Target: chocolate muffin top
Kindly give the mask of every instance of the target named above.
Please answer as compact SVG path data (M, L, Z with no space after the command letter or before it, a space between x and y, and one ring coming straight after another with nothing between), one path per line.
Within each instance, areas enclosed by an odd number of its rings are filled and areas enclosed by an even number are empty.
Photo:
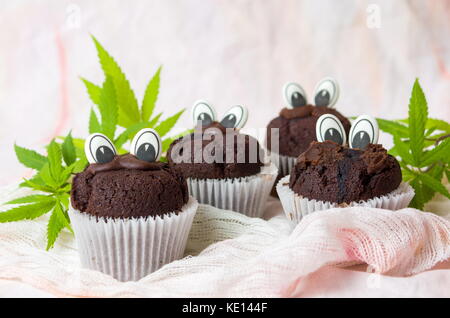
M369 144L363 149L353 149L343 146L331 141L327 140L323 142L312 142L305 152L299 156L290 176L289 187L297 194L312 199L337 203L349 203L354 201L367 200L390 193L398 187L402 179L401 169L396 159L392 156L379 144Z
M175 140L168 149L167 156L170 165L186 177L201 179L218 179L246 177L259 173L263 164L264 153L257 140L250 136L239 132L246 122L248 114L246 108L240 105L230 108L219 123L216 119L216 113L213 107L206 101L197 101L193 107L192 112L195 129L194 133Z
M346 117L333 108L339 97L339 87L336 81L331 78L325 78L316 85L314 96L315 106L307 103L307 97L303 88L299 85L295 83L287 83L283 89L283 96L288 106L284 108L280 111L279 116L270 121L267 127L267 138L266 143L269 150L277 152L282 155L296 157L306 150L311 142L317 140L316 131L316 123L318 118L324 114L331 114L337 117L341 122L348 135L350 128L350 122ZM272 144L272 129L278 129L279 145L278 150Z
M272 128L276 128L279 129L279 146L278 153L285 156L296 157L306 150L312 141L317 141L316 132L316 123L318 118L324 114L332 114L339 118L343 125L346 133L349 133L350 127L350 121L336 110L332 108L309 105L305 105L305 106L293 109L283 108L280 113L280 115L272 120L267 127L267 149L272 150L271 140L272 136Z
M226 128L217 122L213 122L206 126L197 127L195 132L187 136L175 140L171 145L167 153L167 157L170 165L186 177L202 179L220 179L245 177L254 175L260 172L263 165L263 157L264 153L257 140L249 135L241 134L238 130Z
M157 162L161 150L159 137L151 129L145 129L137 134L132 144L132 154L117 155L114 146L104 135L98 134L91 135L86 141L86 155L91 163L80 173L76 174L72 182L71 203L74 208L82 212L98 217L127 219L128 218L151 217L159 216L173 212L180 212L189 199L187 184L185 178L166 163Z

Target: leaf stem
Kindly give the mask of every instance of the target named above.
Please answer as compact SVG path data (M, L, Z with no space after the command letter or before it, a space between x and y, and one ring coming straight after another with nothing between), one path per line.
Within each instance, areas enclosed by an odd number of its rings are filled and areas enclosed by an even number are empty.
M436 139L435 145L437 146L441 141L445 140L445 139L450 137L450 134L449 134L442 136Z

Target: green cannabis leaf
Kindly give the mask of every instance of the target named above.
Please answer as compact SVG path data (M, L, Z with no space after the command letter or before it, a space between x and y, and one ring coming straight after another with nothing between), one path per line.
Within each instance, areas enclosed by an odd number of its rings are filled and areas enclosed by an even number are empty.
M125 75L114 59L101 45L96 39L92 36L104 75L104 82L100 85L95 84L84 78L81 79L94 106L90 111L88 122L89 133L103 133L112 140L120 153L126 152L123 146L134 137L137 132L144 128L153 128L162 136L166 136L163 142L163 153L167 150L172 141L190 131L171 137L167 136L183 113L184 109L161 121L162 113L154 114L157 98L159 93L161 66L153 75L146 88L140 108L134 93ZM82 171L88 163L84 151L84 140L73 137L70 131L66 137L58 137L58 143L53 139L47 147L47 155L45 156L33 150L14 145L17 158L26 167L34 169L36 173L32 178L24 180L20 185L46 194L35 194L16 199L5 203L15 206L4 212L0 212L0 222L9 222L34 219L50 212L47 228L47 250L52 248L62 230L66 229L72 232L68 211L72 174Z
M25 180L22 186L28 187L38 191L44 192L47 194L36 194L27 196L10 201L5 204L18 205L4 212L0 213L0 223L34 219L50 212L51 214L47 229L47 250L53 247L58 234L66 227L71 232L70 222L67 212L69 199L70 185L70 177L76 165L77 161L75 148L73 144L70 132L61 145L53 139L47 147L47 156L43 156L34 151L23 148L16 145L15 147L17 156L21 163L36 170L37 174L31 180Z
M45 163L47 162L47 158L46 158L35 151L20 147L20 146L16 145L14 146L16 154L16 155L20 163L29 168L40 170Z
M157 71L150 81L147 87L145 92L144 97L141 108L141 118L144 122L149 120L153 112L159 91L160 81L160 77L161 67L159 67Z
M177 113L161 121L161 113L153 116L159 92L160 84L160 76L162 67L159 67L148 83L144 95L141 106L139 107L134 91L132 90L129 82L116 60L106 50L95 37L92 37L105 78L104 83L100 86L93 83L86 79L82 78L84 84L91 100L98 109L101 117L98 117L94 109L91 109L89 124L89 132L93 133L97 132L102 133L109 137L114 143L120 154L126 151L121 147L133 138L138 131L144 128L152 128L156 130L162 138L167 135L176 124L178 120L185 110L183 109ZM125 129L117 136L115 128L117 125ZM167 138L166 143L172 139Z
M71 131L64 140L61 146L62 150L62 154L65 162L67 166L69 166L75 163L77 159L76 151L75 148L71 134Z
M449 167L450 163L450 124L442 120L430 118L428 118L428 107L425 95L417 79L416 80L413 87L409 105L408 119L392 121L383 119L377 119L379 126L381 130L393 135L394 147L388 152L398 158L401 167L404 180L410 183L415 191L415 195L410 206L420 209L438 193L450 198L450 193L442 182L444 175L449 179L450 175Z
M140 120L137 100L124 73L114 59L103 47L93 35L92 38L96 47L101 66L106 77L111 77L117 93L117 98L119 113L119 126L127 127Z
M102 131L108 138L113 139L114 137L118 119L118 111L116 97L116 93L114 85L112 78L108 76L105 80L100 94L100 100L98 106L100 111L102 122Z

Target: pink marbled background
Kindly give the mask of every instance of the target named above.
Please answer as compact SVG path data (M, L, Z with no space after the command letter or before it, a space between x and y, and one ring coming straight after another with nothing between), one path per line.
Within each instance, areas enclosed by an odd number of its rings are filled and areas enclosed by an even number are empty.
M40 148L55 135L67 133L71 127L75 136L86 136L88 114L91 105L79 75L100 83L102 75L89 33L94 34L118 60L141 100L147 81L159 65L163 63L162 82L158 108L172 114L181 107L189 107L198 97L213 101L220 114L235 102L249 106L251 114L247 127L264 127L283 105L280 90L283 83L289 80L299 81L310 94L316 82L328 74L338 79L341 86L341 97L336 107L348 116L363 113L390 118L405 117L410 91L415 77L419 77L427 95L431 116L450 120L450 1L352 0L224 0L92 1L34 0L24 1L0 0L0 143L2 158L0 186L31 174L16 161L12 146L14 142L27 147ZM374 13L372 3L380 14L379 28L374 28L371 23ZM189 116L183 115L178 128L191 126ZM391 143L386 135L380 141Z

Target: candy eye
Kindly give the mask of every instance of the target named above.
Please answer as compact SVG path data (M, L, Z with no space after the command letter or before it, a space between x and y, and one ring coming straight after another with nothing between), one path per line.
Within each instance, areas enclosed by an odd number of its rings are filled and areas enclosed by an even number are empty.
M315 105L318 106L333 107L336 103L339 97L339 86L336 80L332 78L328 77L321 80L316 86L314 91L315 101Z
M316 124L316 133L317 139L320 143L326 140L329 140L341 145L345 145L346 141L346 137L344 128L342 124L339 119L335 116L331 114L325 114L320 116Z
M202 126L206 126L210 124L215 121L217 117L214 109L208 102L200 100L195 103L192 109L192 114L195 127L198 123L198 121L200 121Z
M159 160L161 153L161 141L160 137L156 131L152 129L148 128L144 128L137 133L133 139L131 145L130 153L137 157L140 160L148 162L154 162Z
M98 163L100 164L107 163L113 160L117 153L115 148L112 142L105 135L98 133L93 134L89 135L85 142L85 153L89 163Z
M237 105L228 110L221 121L220 124L226 128L234 128L238 129L242 128L245 124L248 118L248 112L246 108L242 106L238 105Z
M307 97L304 89L298 84L293 82L288 82L290 83L285 84L283 88L283 94L286 104L287 102L288 108L293 108L297 107L306 106L307 104Z
M368 144L374 144L378 142L379 132L379 128L376 119L371 116L367 115L360 115L354 122L351 127L349 137L349 146L352 148L357 148L362 149L366 148Z

